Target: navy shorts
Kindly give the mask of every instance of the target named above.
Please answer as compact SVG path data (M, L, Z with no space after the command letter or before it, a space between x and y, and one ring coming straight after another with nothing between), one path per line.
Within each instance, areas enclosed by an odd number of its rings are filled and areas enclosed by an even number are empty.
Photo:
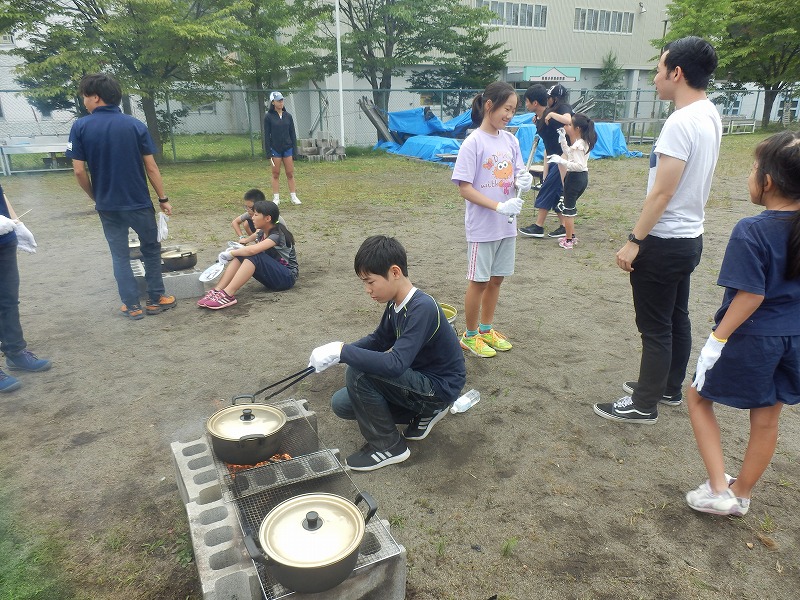
M563 187L559 170L557 165L549 165L548 173L536 198L534 205L535 208L540 209L555 210L563 191Z
M291 157L293 156L293 148L286 150L282 151L278 151L271 147L271 156L280 158Z
M780 402L791 405L800 403L800 336L776 336L738 335L734 333L724 346L720 357L712 369L708 370L700 395L709 400L735 408L748 409L768 407Z
M294 286L296 278L290 269L285 265L281 263L266 252L262 252L253 256L241 257L234 257L240 260L250 260L256 268L252 277L261 283L270 290L279 291L287 290Z

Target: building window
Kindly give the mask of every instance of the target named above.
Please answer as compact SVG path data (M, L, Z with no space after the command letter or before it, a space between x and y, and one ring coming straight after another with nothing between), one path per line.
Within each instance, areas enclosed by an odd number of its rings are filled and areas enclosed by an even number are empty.
M4 34L0 35L0 44L5 45L12 45L14 44L13 37L11 34Z
M0 120L4 120L4 115L2 103L2 99L0 97Z
M546 29L547 13L547 5L531 4L512 2L505 2L494 0L476 0L476 6L488 8L494 12L496 16L491 20L491 24L503 26L535 28Z
M736 97L738 98L733 98L727 103L723 107L722 114L726 116L737 116L740 114L741 106L742 101L740 97Z
M216 114L216 106L215 102L211 102L211 103L199 105L184 105L189 110L190 114Z
M584 8L576 8L573 27L574 31L627 34L632 34L633 30L634 12L618 11Z

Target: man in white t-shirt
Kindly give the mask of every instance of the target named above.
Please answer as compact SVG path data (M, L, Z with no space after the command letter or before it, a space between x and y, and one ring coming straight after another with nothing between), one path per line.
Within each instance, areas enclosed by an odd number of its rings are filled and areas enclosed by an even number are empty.
M603 418L633 423L652 424L658 420L658 403L675 406L681 404L681 391L691 350L691 325L688 314L690 277L701 258L704 213L719 152L722 128L718 112L705 93L708 83L717 65L717 54L706 40L693 36L679 39L667 45L660 58L654 83L660 99L674 102L675 110L667 119L651 154L647 193L640 215L626 243L616 254L617 265L630 275L637 326L642 338L642 352L638 380L624 382L623 389L628 394L615 402L594 404L594 412Z

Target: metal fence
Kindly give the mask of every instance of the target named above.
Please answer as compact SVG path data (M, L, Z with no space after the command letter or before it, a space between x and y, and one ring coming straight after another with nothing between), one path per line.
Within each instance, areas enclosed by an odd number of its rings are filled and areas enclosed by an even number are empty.
M163 159L167 161L184 161L256 158L262 155L259 96L255 91L241 89L205 90L207 102L201 105L190 105L172 97L157 107L163 144ZM426 106L444 122L470 108L472 97L481 90L424 90L401 88L382 93L367 89L348 89L343 92L343 107L340 107L338 90L304 89L282 91L286 98L285 108L294 117L298 138L325 138L347 147L372 147L378 140L376 128L362 109L359 101L364 99L386 111L397 111ZM569 93L571 102L585 95L595 98L593 116L598 119L623 123L625 134L636 133L643 139L655 135L671 109L671 104L658 100L655 90L601 90L572 88ZM78 116L77 111L56 111L45 115L29 102L25 90L0 90L0 144L14 144L41 137L66 139L72 124ZM729 95L717 97L721 114L756 120L763 102L759 103L759 92ZM130 103L130 113L141 121L146 120L140 104L134 97ZM776 110L789 105L792 121L797 117L797 100L793 104L778 100ZM340 128L342 120L344 124L343 141Z

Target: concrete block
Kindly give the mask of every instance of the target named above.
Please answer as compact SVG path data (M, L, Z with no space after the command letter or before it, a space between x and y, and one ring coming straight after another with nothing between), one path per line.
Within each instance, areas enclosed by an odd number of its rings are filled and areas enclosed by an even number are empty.
M163 272L162 275L165 287L165 294L174 296L178 299L198 298L204 295L206 289L204 283L199 281L199 276L203 272L195 268L190 270L167 272ZM130 261L131 265L138 287L140 298L147 298L147 291L144 268L141 259L135 259Z

